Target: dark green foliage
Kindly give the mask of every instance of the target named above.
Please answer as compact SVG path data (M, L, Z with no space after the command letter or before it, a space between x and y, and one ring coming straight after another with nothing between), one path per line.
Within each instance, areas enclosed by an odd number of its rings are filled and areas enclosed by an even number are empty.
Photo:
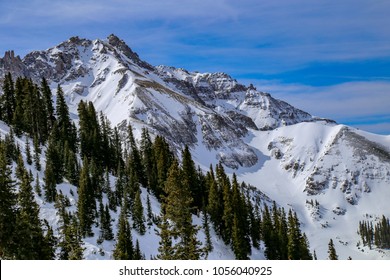
M44 180L45 182L44 186L45 194L45 200L50 203L55 201L57 192L56 189L56 178L51 164L47 164L46 167L45 172L45 176Z
M0 107L1 111L0 115L0 119L9 124L12 124L13 116L16 104L14 88L14 83L12 77L10 73L7 73L4 80L2 89L4 94L0 96Z
M28 165L31 165L32 163L32 159L30 145L29 138L26 138L25 146L26 154L26 160Z
M203 229L206 237L204 250L207 258L209 251L210 253L213 249L213 245L211 240L210 227L208 215L207 213L203 212L203 220L202 218L203 225Z
M153 216L152 209L151 205L150 198L149 194L147 194L147 202L146 200L147 206L147 223L148 227L151 227L153 223Z
M84 237L93 235L91 227L93 223L93 221L95 214L94 209L95 211L95 200L93 196L93 192L90 175L89 174L89 166L88 159L85 157L83 161L83 165L80 174L79 186L78 191L78 195L79 197L77 205L77 212L80 224L80 231L82 236Z
M364 246L369 246L370 250L374 244L377 248L386 249L390 249L390 224L389 219L382 215L382 217L378 223L374 226L372 222L362 221L359 222L359 227L358 231L361 236L362 240Z
M157 186L153 191L156 197L159 198L164 194L164 185L167 177L168 171L171 165L174 158L173 154L170 150L169 145L163 137L157 136L155 139L153 146L154 151L157 170Z
M42 98L43 100L46 116L46 121L47 129L48 133L52 128L55 121L54 110L53 102L52 97L52 93L50 88L45 78L42 78L41 85Z
M159 249L160 254L159 258L164 259L190 259L195 260L200 258L201 252L200 243L197 239L196 236L198 229L192 223L192 219L191 208L192 200L189 189L184 185L182 183L181 171L177 161L173 161L168 173L164 191L166 195L163 200L162 213L163 219L160 225L160 233L161 241ZM172 240L176 240L173 245Z
M53 257L51 253L52 250L50 245L45 238L43 233L41 221L39 219L39 207L34 199L30 178L26 170L20 183L20 190L18 195L19 211L16 222L18 235L18 241L16 253L16 259L25 259L30 260L49 259Z
M328 259L331 260L338 260L338 256L335 249L334 244L332 239L330 239L328 246Z
M111 218L108 206L106 203L105 207L104 207L102 202L101 201L99 206L100 226L100 238L104 240L113 240L114 236L112 231Z
M15 258L15 246L14 241L15 226L15 222L17 214L17 204L15 188L15 183L12 179L12 172L10 167L7 162L5 144L4 142L0 141L0 195L1 199L0 208L0 259L11 259Z
M273 205L271 213L269 209L265 204L262 219L262 238L266 247L265 252L265 256L269 259L283 260L287 259L294 260L310 260L313 258L310 252L309 243L305 234L301 233L299 220L296 214L290 208L287 219L283 208L277 208L275 201Z
M142 203L140 194L140 190L139 189L136 193L134 203L132 210L132 215L134 223L133 226L138 232L139 234L144 235L146 230L145 226L144 209Z
M39 175L37 172L34 188L34 190L38 196L42 196L42 192L39 180Z
M188 190L189 188L193 201L192 206L198 208L202 208L203 196L202 186L200 184L198 177L197 171L190 152L188 146L186 146L182 152L182 163L181 167L182 171L182 183Z
M138 239L136 241L136 245L134 251L133 259L136 260L144 260L145 258L141 251Z
M119 227L117 235L115 248L113 252L113 256L115 260L132 260L134 257L134 248L132 238L131 230L129 222L127 218L125 206L124 208L123 206L120 216L118 227Z
M54 179L57 184L61 183L63 181L64 169L64 146L61 142L61 137L56 123L53 127L50 137L48 141L48 144L46 152L46 170L50 166Z
M83 243L79 224L77 218L69 213L66 208L70 206L69 200L63 194L59 194L56 198L55 206L58 212L59 218L59 225L60 235L58 245L59 249L60 247L59 259L64 260L77 260L83 258L83 254L84 248L82 247Z
M35 168L38 170L36 171L41 171L40 155L41 151L40 145L38 141L37 137L35 137L33 138L34 154L33 156Z
M249 220L249 216L247 211L247 207L246 203L245 198L241 192L240 193L238 182L235 174L233 174L232 185L232 201L233 213L232 240L232 247L236 257L236 259L248 259L248 255L252 252L251 251Z
M70 120L69 111L64 95L62 88L58 84L57 90L56 109L58 136L57 140L61 151L63 151L66 143L67 143L68 147L71 151L75 152L77 151L76 147L77 141L77 134L75 130L74 125ZM81 118L80 121L81 123Z

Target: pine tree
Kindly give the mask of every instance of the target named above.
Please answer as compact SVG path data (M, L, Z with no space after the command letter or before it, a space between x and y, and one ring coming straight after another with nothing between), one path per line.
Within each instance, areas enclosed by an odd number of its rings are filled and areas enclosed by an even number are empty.
M199 259L201 254L200 242L197 240L196 236L198 229L192 223L192 218L191 209L192 199L190 195L190 190L183 186L181 178L181 172L177 161L175 160L169 170L167 179L165 185L165 189L166 196L164 200L164 207L166 217L170 222L168 230L168 234L171 238L176 239L176 243L173 246L173 252L172 259Z
M145 259L143 255L142 254L139 243L138 238L136 241L136 246L135 246L133 259L136 260L143 260Z
M213 223L213 225L214 229L218 236L222 237L224 225L223 220L223 202L222 191L215 179L211 179L209 183L210 184L208 200L207 211L210 215L210 219ZM212 173L212 168L211 171Z
M102 201L100 201L99 206L100 226L100 237L98 237L102 240L112 240L114 237L112 230L111 221L111 217L109 212L108 205L107 204L104 208Z
M79 260L83 259L83 253L85 249L82 247L83 243L79 225L76 216L70 217L70 224L63 229L63 238L62 242L58 245L61 247L60 259L65 260Z
M51 164L46 164L46 167L44 175L45 175L45 179L44 177L45 182L44 186L45 194L45 200L50 203L55 201L57 192L56 189L56 180L54 172Z
M222 234L222 238L226 245L231 244L233 224L234 220L234 213L232 201L232 193L230 181L225 172L222 163L219 163L216 168L216 176L218 184L222 190L223 198L223 215L222 220L223 218Z
M123 207L122 206L119 222L119 227L116 240L117 240L114 251L113 252L113 256L115 260L132 260L134 256L134 250L131 231L130 225L126 215L127 210Z
M41 221L39 219L39 207L34 199L30 178L26 170L20 183L20 190L18 195L19 207L19 214L16 222L18 230L18 237L17 259L37 260L49 257L44 254L48 250L46 246L48 245L45 241L43 233Z
M328 259L331 260L338 260L338 256L335 249L334 244L332 239L330 239L328 246Z
M56 256L55 251L56 253L57 243L57 239L54 235L53 229L52 228L45 219L44 222L46 229L46 234L44 239L44 243L45 245L43 250L44 259L55 259Z
M133 207L132 209L133 215L132 215L134 223L133 227L137 230L139 234L144 235L146 230L145 225L144 210L141 199L140 191L139 189L136 193Z
M207 260L208 253L212 251L213 249L213 245L211 240L211 236L210 229L209 220L207 212L203 212L203 217L202 221L204 233L205 233L205 246L204 250L205 250L206 258Z
M172 242L172 238L170 230L170 224L167 218L164 208L162 204L161 211L161 218L158 224L159 232L157 232L157 234L160 238L157 259L164 260L172 260L174 257L174 251Z
M18 78L16 81L15 86L15 110L13 115L13 119L12 121L14 130L16 135L19 137L21 136L23 131L25 131L24 114L24 99L26 94L24 90L23 83L24 83L22 79Z
M48 142L46 153L46 170L50 166L51 171L55 181L58 184L63 181L64 167L64 161L63 156L64 146L61 142L61 136L56 123L55 123L51 132Z
M41 91L43 96L43 100L46 114L46 118L47 132L51 131L52 128L55 121L54 113L54 109L51 90L48 84L46 79L43 77L41 83Z
M142 164L142 159L134 138L131 125L129 125L127 130L128 134L128 138L130 151L128 168L133 169L128 172L134 176L135 176L134 182L140 183L141 185L145 187L147 186L147 182L144 168Z
M278 244L275 244L273 236L273 224L269 210L268 206L264 204L264 209L262 213L262 239L265 245L265 248L264 253L266 258L270 260L272 260L277 259L277 255L274 253L278 250L277 249Z
M3 93L0 100L2 112L1 113L1 119L8 124L12 124L13 116L15 108L16 103L15 98L14 85L13 81L12 76L9 72L5 76L3 84Z
M33 138L34 154L33 156L35 167L38 170L36 171L41 171L40 156L41 151L39 141L38 143L38 139L36 136Z
M195 163L193 162L191 154L187 144L182 152L182 182L185 187L189 189L193 200L192 206L198 208L198 209L202 208L202 204L203 196L201 187L198 180L197 171L195 167Z
M290 208L288 215L288 258L291 260L297 260L301 259L301 241L302 237L301 232L299 227L300 225L295 212L294 215L292 211Z
M39 180L39 174L37 173L35 182L34 189L37 195L41 197L42 196L42 192Z
M57 88L56 111L57 121L59 140L58 144L62 152L67 141L69 149L76 153L76 147L77 137L76 132L72 123L70 119L68 106L65 100L64 94L62 89L59 84Z
M236 257L236 259L248 259L248 256L251 252L251 247L249 233L250 232L249 225L248 217L247 208L245 201L240 191L236 176L237 175L233 174L232 183L232 196L231 201L233 209L233 213L232 238L232 247Z
M140 150L140 151L142 159L142 165L144 166L147 183L147 187L153 191L154 192L156 191L158 183L157 175L157 171L156 160L153 148L153 144L150 138L150 136L147 129L143 127L141 135Z
M169 148L169 145L163 137L157 136L154 142L153 149L155 153L156 166L157 170L157 186L154 192L155 195L159 200L164 193L164 185L167 177L168 171L173 161L174 157L172 153Z
M26 158L27 164L31 165L32 163L32 159L30 147L29 139L30 138L26 137L25 147L26 153Z
M149 194L147 194L147 202L146 200L147 206L147 224L149 228L152 226L153 222L153 214L151 205L150 198Z
M0 140L0 195L1 199L0 208L0 259L11 259L15 258L15 242L14 238L15 228L15 222L17 214L17 200L15 189L15 183L12 179L12 171L6 160L6 154L5 145Z
M93 222L94 215L93 208L94 210L93 204L95 204L95 201L93 197L93 191L91 188L91 181L89 173L89 168L88 159L85 157L83 161L83 166L80 173L80 178L79 182L78 195L79 197L77 205L77 212L80 224L81 235L84 237L93 235L91 227Z

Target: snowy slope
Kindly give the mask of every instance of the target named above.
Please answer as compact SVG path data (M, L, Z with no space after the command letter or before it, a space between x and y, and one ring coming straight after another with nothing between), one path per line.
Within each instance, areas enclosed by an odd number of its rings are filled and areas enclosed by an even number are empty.
M375 220L383 214L390 217L390 136L380 136L337 124L330 120L315 117L250 86L242 85L225 73L201 73L165 66L154 67L143 61L123 41L111 34L106 40L88 40L74 37L48 50L33 52L20 60L9 53L0 62L0 75L10 69L14 75L26 75L39 82L41 76L45 76L50 82L54 93L58 83L63 87L73 120L77 122L77 106L80 100L91 101L97 110L107 115L113 125L123 127L129 122L133 125L135 138L140 137L141 127L147 127L151 133L163 135L170 143L173 148L179 150L186 144L190 147L195 161L206 170L212 164L222 161L229 172L238 174L239 178L255 186L280 205L286 208L292 207L298 214L311 245L319 258L327 258L327 245L330 238L334 240L340 258L345 259L350 256L354 259L390 259L390 252L373 250L356 246L359 240L357 233L358 221L365 219ZM106 242L98 246L95 237L86 241L86 258L110 258L114 242ZM134 239L139 239L142 250L147 258L156 254L158 239L152 226L144 237L133 235ZM208 258L217 259L233 258L233 254L220 240L214 239L215 250ZM53 205L47 205L37 196L43 216L55 224L57 219ZM58 187L71 198L74 206L78 198L71 196L70 190L77 194L74 186L64 183ZM155 213L159 213L159 204L154 199L153 206ZM253 258L264 258L262 252L254 252ZM3 135L8 128L3 123L0 128ZM319 202L317 206L310 205L311 200ZM106 253L103 257L99 253L99 247ZM142 198L146 201L146 191L143 189ZM119 214L111 213L116 222ZM21 148L25 140L19 139ZM194 217L194 221L200 222L199 217ZM9 69L10 64L18 66ZM41 158L43 168L45 159ZM42 181L42 171L39 175Z
M257 148L263 159L255 168L241 169L239 178L257 186L270 197L286 208L291 207L297 211L312 248L320 259L327 258L327 244L330 238L336 241L335 246L340 258L345 260L350 256L354 259L390 259L390 252L385 250L368 250L368 248L357 247L360 238L357 234L359 220L367 220L374 221L383 215L390 216L389 200L390 196L390 183L389 136L372 135L341 125L333 125L317 123L302 123L266 132L253 131L253 137L250 141L250 145ZM365 135L364 141L372 141L370 148L377 146L383 149L384 155L371 153L367 149L368 142L360 143L356 141L357 135ZM315 188L311 189L307 184L314 181ZM311 200L319 202L318 206L309 204Z

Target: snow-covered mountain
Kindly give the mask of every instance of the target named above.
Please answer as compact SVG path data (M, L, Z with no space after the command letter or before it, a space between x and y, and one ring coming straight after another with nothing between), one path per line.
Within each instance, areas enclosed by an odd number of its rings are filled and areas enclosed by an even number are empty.
M110 35L106 40L89 40L73 37L57 46L44 51L35 51L21 58L8 51L0 61L0 77L9 71L15 76L27 76L38 82L44 76L51 84L54 90L59 83L64 90L73 119L77 122L77 106L80 100L92 101L96 109L107 115L114 126L123 127L130 121L135 130L135 136L139 138L142 127L147 127L154 135L163 135L173 147L179 149L186 145L191 148L195 160L203 169L220 161L226 165L229 172L236 172L239 178L255 186L281 206L294 208L300 218L311 245L319 258L326 258L328 240L333 237L340 258L373 259L390 258L390 251L370 250L357 245L360 237L356 233L359 220L368 219L374 220L382 215L390 216L390 136L375 135L338 124L331 120L315 117L253 87L242 85L225 73L198 73L172 67L160 66L155 67L144 61L115 35ZM233 258L232 254L221 245L212 258ZM73 186L63 185L64 193ZM7 127L1 126L1 133L5 135ZM147 241L141 242L141 246L149 246ZM97 248L90 239L90 248ZM262 258L262 253L251 257Z

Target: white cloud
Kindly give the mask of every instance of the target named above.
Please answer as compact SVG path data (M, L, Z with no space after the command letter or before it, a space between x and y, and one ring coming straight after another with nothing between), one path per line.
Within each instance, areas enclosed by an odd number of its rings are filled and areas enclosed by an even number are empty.
M390 122L390 112L389 108L390 100L390 82L384 81L379 81L351 82L328 86L317 87L300 84L284 84L277 81L251 81L256 84L259 90L271 93L275 97L288 102L294 106L319 117L330 118L335 120L340 123L349 123L356 127L370 129L370 131L390 134L389 124Z

